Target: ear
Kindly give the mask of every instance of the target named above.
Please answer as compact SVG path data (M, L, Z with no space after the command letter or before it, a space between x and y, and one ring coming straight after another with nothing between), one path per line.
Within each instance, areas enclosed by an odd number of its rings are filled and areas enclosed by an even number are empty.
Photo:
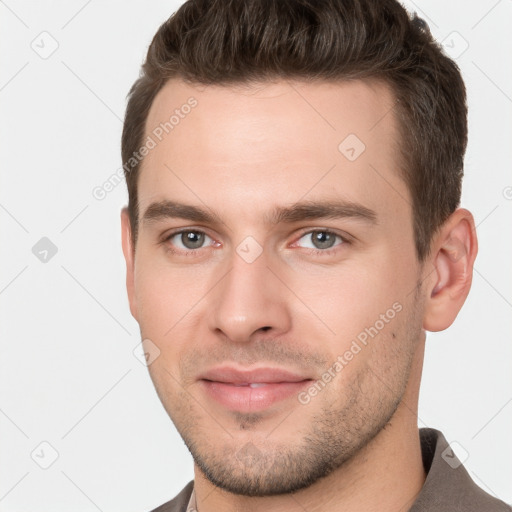
M434 268L427 279L428 283L423 322L423 329L433 332L444 330L452 324L463 305L469 292L471 286L474 262L478 251L478 246L475 223L472 215L468 210L459 208L447 219L432 242L431 260Z
M124 207L121 212L122 247L124 256L126 263L126 284L131 314L138 322L137 314L137 310L135 294L134 279L135 249L133 243L131 226L127 207Z

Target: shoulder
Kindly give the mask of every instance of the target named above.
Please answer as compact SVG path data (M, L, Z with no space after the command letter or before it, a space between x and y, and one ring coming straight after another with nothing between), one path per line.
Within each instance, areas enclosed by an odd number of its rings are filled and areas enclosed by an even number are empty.
M193 480L191 480L172 500L160 506L152 511L150 512L185 512L188 503L193 489Z
M420 431L420 437L423 461L427 477L423 487L409 512L422 512L442 510L449 510L453 512L512 512L512 507L504 502L492 496L479 487L472 479L460 460L456 456L442 433L435 429L423 427Z

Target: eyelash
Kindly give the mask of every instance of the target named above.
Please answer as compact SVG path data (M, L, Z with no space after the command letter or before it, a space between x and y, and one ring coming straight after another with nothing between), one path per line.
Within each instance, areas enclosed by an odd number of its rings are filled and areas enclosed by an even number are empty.
M341 240L341 243L333 247L324 250L308 248L309 253L315 255L323 255L321 256L331 255L339 251L341 246L352 243L347 238L334 231L320 228L316 228L304 232L298 237L297 241L304 237L306 235L317 232L326 233L330 235L333 235ZM165 236L161 243L166 244L174 237L183 233L189 233L189 232L202 234L209 236L207 233L199 229L188 228L175 231ZM197 249L190 249L185 251L176 249L169 245L168 250L172 253L189 257L197 256L198 251L207 247L201 247Z

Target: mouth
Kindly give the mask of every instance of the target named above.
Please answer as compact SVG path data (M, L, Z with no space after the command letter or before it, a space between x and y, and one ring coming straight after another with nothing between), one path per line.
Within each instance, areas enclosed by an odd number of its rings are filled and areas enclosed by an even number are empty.
M298 374L285 369L277 368L260 368L246 371L231 367L220 367L208 371L198 379L203 390L206 395L224 408L232 411L243 412L253 412L265 410L276 403L291 399L297 396L299 392L313 381L311 377Z

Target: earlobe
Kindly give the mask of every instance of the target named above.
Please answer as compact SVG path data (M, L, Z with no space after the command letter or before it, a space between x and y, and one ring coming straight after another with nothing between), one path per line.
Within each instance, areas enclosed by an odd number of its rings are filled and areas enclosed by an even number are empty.
M467 210L461 208L456 210L446 221L433 241L433 249L431 259L434 268L429 276L423 323L423 329L433 332L444 330L452 324L463 305L471 287L473 267L478 250L475 224L472 214Z
M134 267L135 261L135 249L133 243L131 227L129 217L128 209L124 207L121 212L122 247L126 265L126 284L129 303L132 316L138 321L137 314L134 280L135 271Z

